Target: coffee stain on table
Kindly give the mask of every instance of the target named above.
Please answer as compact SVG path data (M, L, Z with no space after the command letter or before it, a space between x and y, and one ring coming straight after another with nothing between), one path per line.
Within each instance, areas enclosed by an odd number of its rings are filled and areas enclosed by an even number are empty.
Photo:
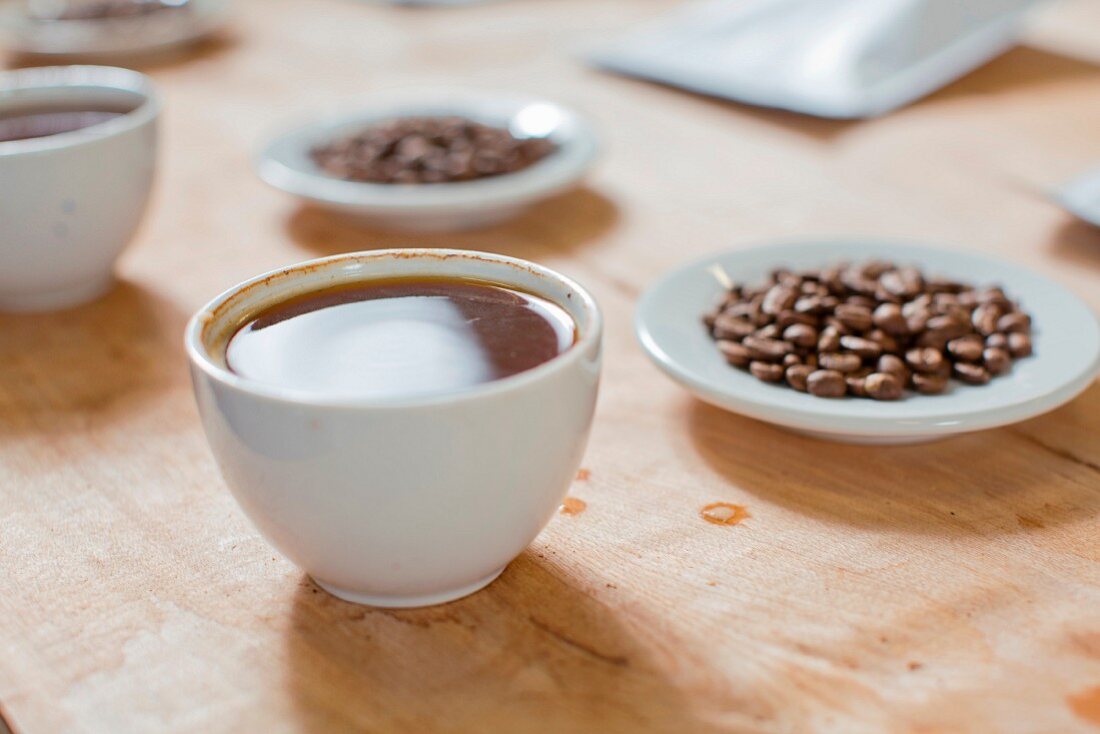
M700 514L703 519L712 524L730 526L736 525L751 516L745 507L725 502L716 502L707 505L701 509Z
M583 513L587 508L587 503L580 499L573 497L566 497L563 501L560 510L561 514L574 516Z
M1080 718L1093 724L1100 726L1100 684L1068 696L1066 700L1072 712Z

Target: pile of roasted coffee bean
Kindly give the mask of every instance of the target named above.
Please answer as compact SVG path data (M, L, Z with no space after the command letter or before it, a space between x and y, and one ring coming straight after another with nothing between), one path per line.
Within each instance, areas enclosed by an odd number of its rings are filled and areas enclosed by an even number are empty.
M376 183L423 184L465 181L511 173L524 169L541 160L555 150L554 144L546 138L516 138L507 130L489 126L459 117L407 117L381 122L355 134L315 148L311 153L315 163L329 175L346 180Z
M915 268L875 261L802 272L775 270L767 283L756 287L733 285L715 310L703 319L727 361L766 382L781 383L819 397L857 396L883 400L901 399L907 387L925 395L944 392L950 377L978 386L1009 370L1013 359L1031 355L1030 318L997 287L979 289L960 283L927 277Z

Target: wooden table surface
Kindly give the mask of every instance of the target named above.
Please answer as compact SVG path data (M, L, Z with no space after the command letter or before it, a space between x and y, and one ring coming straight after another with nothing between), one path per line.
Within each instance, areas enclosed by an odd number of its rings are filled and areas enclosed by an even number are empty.
M1047 416L1002 430L907 449L855 447L813 441L699 404L650 365L631 337L632 307L642 289L667 269L702 253L780 238L853 234L933 241L994 254L1046 273L1100 308L1100 234L1043 200L1038 189L1100 161L1100 8L1085 0L1051 8L1026 44L917 105L875 122L830 122L720 102L588 70L574 55L586 43L676 4L670 0L517 0L458 10L404 10L338 0L240 0L233 37L146 67L166 96L161 176L148 221L121 263L118 289L94 305L53 315L0 317L0 711L15 732L642 732L1090 732L1100 728L1100 386ZM200 429L180 344L189 313L230 284L282 264L331 253L408 244L472 247L537 260L581 279L603 303L608 320L605 379L590 447L571 495L588 503L583 513L558 517L489 589L451 605L416 611L378 611L343 603L321 592L258 537L223 486ZM408 236L352 229L264 187L251 173L248 156L265 136L316 108L348 106L382 88L455 83L544 94L585 110L603 130L607 153L587 186L502 227L448 236ZM744 505L752 516L732 528L707 524L698 511L714 500Z

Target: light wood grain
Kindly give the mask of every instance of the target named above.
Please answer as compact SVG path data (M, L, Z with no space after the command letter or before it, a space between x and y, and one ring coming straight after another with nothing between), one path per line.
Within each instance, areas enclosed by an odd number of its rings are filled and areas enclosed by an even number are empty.
M1042 47L1021 47L932 97L891 117L862 123L827 122L718 102L585 69L570 53L625 24L672 7L672 0L518 0L453 11L406 11L338 0L240 0L235 37L147 67L166 96L162 174L149 220L121 266L121 286L95 305L56 315L0 318L0 694L4 715L17 732L467 732L1085 732L1100 730L1100 387L1053 414L1007 429L913 448L863 448L819 443L701 405L659 375L632 342L633 300L658 274L699 253L777 238L855 233L927 240L996 254L1044 272L1100 308L1100 233L1072 220L1034 190L1100 160L1100 68L1051 50L1062 36L1100 53L1097 7L1084 1L1053 8L1042 24ZM215 293L261 270L322 254L403 244L472 247L535 259L580 278L607 310L607 366L584 479L571 489L588 510L558 518L490 589L452 605L420 611L376 612L329 598L261 541L235 506L216 471L197 422L180 342L185 317ZM351 229L262 187L249 170L249 156L263 137L312 109L348 106L382 88L443 82L526 91L555 97L587 111L603 129L608 152L588 187L554 200L507 226L453 236L413 237ZM715 500L746 506L752 517L731 528L703 522L698 510Z

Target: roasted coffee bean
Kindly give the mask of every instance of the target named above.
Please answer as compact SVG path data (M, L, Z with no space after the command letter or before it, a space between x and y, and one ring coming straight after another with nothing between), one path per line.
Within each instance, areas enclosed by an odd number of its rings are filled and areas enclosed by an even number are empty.
M817 344L818 338L818 333L816 329L811 326L799 323L788 326L782 333L783 339L796 345L802 347L812 347Z
M840 348L840 335L834 327L826 327L821 333L818 340L817 346L818 352L834 352Z
M769 362L777 362L782 360L784 356L792 352L793 348L790 343L770 338L754 336L745 337L742 341L742 345L747 348L755 360L761 360Z
M842 336L840 339L840 345L844 349L863 358L876 358L883 353L883 349L880 344L868 339L854 336Z
M976 307L971 318L973 326L982 336L987 336L997 331L997 323L1003 313L1003 309L994 304L983 304Z
M800 272L778 268L765 285L732 285L720 299L720 305L702 318L728 361L767 381L781 381L812 394L837 397L845 393L884 400L901 398L907 386L926 395L946 391L951 375L977 385L1009 370L1013 358L1031 354L1030 319L998 288L975 289L958 283L925 277L916 268L875 261ZM419 157L423 143L415 140L401 146L405 153Z
M753 335L760 338L767 339L776 339L780 337L780 330L776 324L769 324L755 331Z
M1011 308L1011 303L1006 296L1002 289L998 287L992 287L977 292L978 302L982 304L994 304L998 305L1007 311Z
M819 365L825 370L831 370L841 372L852 372L859 369L862 364L860 357L854 354L836 353L824 353L819 355Z
M861 295L852 295L845 298L845 303L855 306L861 306L871 311L879 304L874 298Z
M741 317L733 316L724 313L717 316L714 322L713 329L713 334L715 338L725 340L729 339L738 340L753 333L756 327L752 322Z
M866 338L880 345L882 352L897 353L901 351L901 346L896 338L880 329L873 329L866 334Z
M971 362L976 362L981 360L984 347L984 343L980 336L972 334L951 340L947 344L947 349L950 355L960 360Z
M911 349L906 352L905 357L906 364L912 369L917 372L924 373L936 373L941 369L944 363L943 353L936 349L924 347Z
M903 384L894 374L879 372L875 372L865 377L864 388L867 395L876 400L896 400L901 398L903 393Z
M940 333L948 340L954 339L962 336L966 334L970 331L970 325L964 321L949 315L939 315L929 319L926 326L929 331Z
M730 364L740 367L747 367L752 358L749 350L738 342L729 340L720 340L716 343L719 349Z
M818 397L841 397L846 393L847 387L843 373L827 369L819 369L809 374L807 378L807 391Z
M783 379L784 373L784 368L780 365L772 363L759 361L752 361L749 365L749 369L752 375L761 380L767 382L779 382Z
M793 307L795 311L800 313L817 314L823 313L828 310L825 297L814 295L800 298L796 300Z
M997 330L1001 332L1020 333L1026 333L1030 331L1031 323L1030 317L1026 314L1018 311L1006 314L997 320Z
M908 330L910 334L917 334L922 333L925 329L929 320L932 316L931 312L926 309L914 311L911 315L907 316L906 322Z
M873 322L875 326L887 333L897 336L908 334L908 327L906 319L902 312L902 308L898 304L892 303L884 303L877 307L873 313Z
M923 279L919 272L912 268L903 268L896 270L892 270L882 274L879 281L883 288L892 295L903 298L909 298L919 293L923 286Z
M766 294L762 304L762 309L765 313L775 315L792 307L796 301L798 296L798 289L789 285L775 285Z
M868 330L872 327L873 322L871 309L863 305L846 303L838 306L834 312L838 321L851 330L860 332Z
M780 313L777 317L775 322L779 329L784 330L790 326L796 324L801 324L813 327L818 324L818 318L811 314L800 313L793 310L789 309Z
M871 260L858 266L857 271L864 277L870 279L878 279L889 271L894 271L896 266L891 262L883 260Z
M925 289L929 292L934 294L936 293L945 292L958 294L966 290L965 286L959 283L940 278L929 278L925 280Z
M815 371L814 367L807 365L793 365L786 368L785 377L788 384L793 388L803 392L807 392L807 382L809 375Z
M958 362L953 365L952 372L954 376L963 381L972 384L984 384L989 382L990 378L990 374L986 368L980 365L963 362Z
M923 394L930 395L939 394L945 391L948 384L948 376L941 374L931 374L913 373L911 380L914 388L919 392Z
M1025 333L1014 332L1007 335L1008 347L1011 356L1018 358L1028 356L1032 354L1032 344L1030 336Z
M993 347L987 347L983 352L983 363L987 370L993 375L999 375L1005 373L1010 367L1012 358L1009 352L1003 348Z
M876 367L878 372L890 374L894 375L902 386L909 382L911 371L906 365L902 358L893 354L885 354L878 359Z
M922 332L918 335L915 341L916 346L924 348L930 348L943 352L950 337L948 332L940 330L933 330L929 329Z
M431 184L478 179L516 172L535 164L553 153L557 147L550 139L542 137L516 137L508 130L457 117L405 117L377 122L362 130L317 146L310 152L314 162L327 175L345 180L385 184Z
M839 335L850 335L854 333L853 329L852 329L835 316L826 316L824 320L825 326L832 329Z

